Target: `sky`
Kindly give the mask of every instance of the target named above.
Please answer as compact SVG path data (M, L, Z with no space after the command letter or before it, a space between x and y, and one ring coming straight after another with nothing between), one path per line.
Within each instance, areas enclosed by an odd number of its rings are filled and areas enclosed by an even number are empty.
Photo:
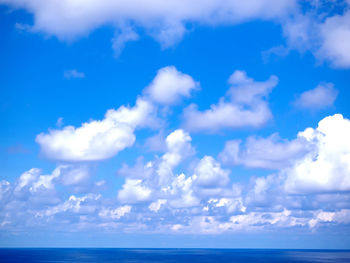
M350 0L248 0L244 1L198 0L98 0L83 1L75 0L0 0L0 246L5 247L172 247L237 248L317 248L350 249Z

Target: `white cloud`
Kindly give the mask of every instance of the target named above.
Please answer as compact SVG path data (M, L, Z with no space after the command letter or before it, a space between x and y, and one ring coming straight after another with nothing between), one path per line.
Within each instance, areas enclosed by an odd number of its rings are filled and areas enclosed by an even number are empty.
M117 1L111 0L89 1L81 1L67 0L63 1L47 0L45 2L34 0L1 0L0 3L6 4L16 8L23 8L34 14L34 21L33 30L57 36L61 39L73 39L87 34L93 30L104 25L112 25L118 28L130 27L131 24L143 27L149 34L153 36L166 47L181 39L185 31L185 23L192 22L206 24L234 24L255 19L275 19L283 16L293 10L296 5L296 1L292 0L248 0L243 2L237 1L197 0L191 0L183 1L171 0L166 2L159 0L128 0Z
M349 2L346 6L343 1L310 1L305 5L296 0L257 0L235 1L209 0L169 0L165 2L160 0L128 0L116 1L112 0L86 1L64 0L66 1L47 0L43 3L37 0L0 0L0 3L16 8L25 9L34 15L34 26L18 24L18 28L24 29L29 32L42 32L48 35L53 35L62 40L72 40L87 35L94 30L105 25L114 27L116 32L122 32L113 38L112 44L117 56L127 41L134 41L138 38L137 29L153 37L165 48L174 45L182 39L187 30L185 26L189 24L202 25L233 25L258 19L263 20L270 20L280 23L287 38L287 51L293 48L303 51L310 50L319 60L327 60L335 67L346 68L350 67L350 21Z
M182 129L178 129L168 135L166 139L167 151L161 158L161 161L158 167L157 172L159 179L159 185L168 184L170 179L173 174L173 169L182 161L186 158L194 153L194 150L191 145L191 139L190 135L183 130Z
M266 138L248 137L246 144L231 155L247 166L266 167L281 169L274 174L263 177L252 177L240 183L230 180L228 170L222 168L220 163L210 156L205 156L197 162L192 159L194 151L189 133L179 129L169 134L166 139L167 152L161 157L155 156L154 160L146 161L144 157L138 159L134 167L125 166L118 172L126 177L125 182L119 190L116 198L104 197L100 194L96 193L66 197L67 191L61 191L62 188L83 184L89 176L88 171L89 166L81 165L59 165L51 174L45 175L38 169L32 169L24 173L13 184L6 181L0 181L0 229L21 229L21 227L46 227L50 229L74 230L85 229L117 229L121 232L147 232L168 233L173 230L182 233L220 233L274 230L282 228L297 228L316 232L318 226L343 227L350 223L349 215L350 167L350 120L344 118L339 114L322 119L316 129L309 128L299 133L297 139L288 141L280 139L276 134ZM249 101L254 100L254 96L245 95L241 100ZM129 118L130 123L138 123L137 118ZM306 154L300 154L304 149ZM165 176L161 177L163 170ZM179 171L185 170L186 174Z
M71 70L68 70L64 71L64 77L68 79L75 78L85 78L85 74L82 72L80 72L75 69Z
M47 157L51 159L68 162L96 161L110 158L126 148L132 146L135 141L134 131L139 128L148 127L159 127L160 121L157 117L157 106L152 103L152 101L162 104L172 104L178 102L181 98L190 96L190 92L198 86L191 77L176 70L173 66L160 69L152 82L144 91L145 96L137 98L135 107L121 106L117 110L111 109L106 112L104 119L100 120L94 120L84 123L79 127L67 126L60 129L53 129L46 133L39 134L36 138L36 142L40 144L42 153ZM57 125L62 125L62 117L57 121ZM155 142L149 141L153 146Z
M332 202L338 203L340 208L345 206L339 205L343 202L346 202L347 198L346 194L350 189L350 141L348 137L350 130L350 120L344 118L339 114L327 117L320 121L316 129L310 128L298 133L298 138L292 141L279 145L272 144L266 149L258 145L262 142L257 142L257 146L253 145L242 153L239 153L238 144L234 144L229 154L245 165L259 167L281 168L277 173L266 177L254 178L252 186L247 193L246 198L247 205L254 206L273 207L276 205L278 207L289 205L292 207L316 207L321 206L325 207L325 203ZM273 157L276 155L281 154L271 161L269 156ZM273 150L277 151L269 154L269 150ZM319 195L331 195L323 198ZM290 158L288 161L288 154L292 154ZM262 139L263 143L266 139Z
M62 165L58 167L60 171L62 181L64 185L79 185L86 184L88 180L90 177L90 171L88 166L84 165L75 166L71 165Z
M199 205L200 203L200 199L195 195L193 187L194 182L197 176L187 177L183 173L173 178L173 179L170 185L168 188L172 198L169 202L169 205L174 208L182 208L195 207Z
M215 105L211 105L210 109L203 111L199 111L197 105L192 104L184 110L185 127L192 131L197 131L201 130L208 131L217 131L226 128L255 127L261 126L271 119L272 115L267 102L267 96L277 84L278 80L276 76L272 76L266 81L262 82L258 82L248 77L244 71L237 70L229 77L229 83L231 86L226 96L220 99L219 103Z
M295 101L294 104L298 107L308 109L320 109L332 106L337 97L338 93L338 91L333 87L335 86L331 83L326 83L318 85L316 88L303 92Z
M281 139L278 134L272 134L270 137L264 138L248 137L243 147L240 140L233 140L225 142L225 147L222 153L220 153L220 158L224 164L241 165L254 168L277 169L281 169L290 166L297 160L301 158L310 151L312 150L312 146L302 137L290 141Z
M73 187L74 190L79 192L92 190L93 186L90 180L90 168L86 165L58 165L52 172L51 174L43 174L41 170L36 168L33 168L23 173L18 179L14 185L13 191L14 195L23 199L29 200L36 202L57 202L57 198L56 185L61 185Z
M155 125L154 112L154 106L147 101L142 99L137 99L135 107L128 107L122 106L117 110L108 110L103 121L92 121L85 123L80 127L76 128L72 126L67 126L60 130L49 130L49 134L41 133L36 138L36 142L40 144L42 153L49 158L57 160L72 162L85 161L92 161L106 159L112 157L120 151L128 147L132 146L135 140L134 130L138 127L149 125Z
M350 130L350 120L344 119L342 115L337 114L332 116L327 117L320 121L316 129L309 128L299 134L300 137L304 137L307 141L315 145L316 149L294 164L294 166L283 171L287 178L285 184L286 191L292 193L312 193L346 191L350 191L350 142L349 138Z
M178 129L171 133L166 137L166 142L167 152L155 161L151 161L144 164L143 158L138 159L135 166L131 168L125 165L119 170L119 174L127 176L127 178L123 186L123 189L118 192L118 199L124 203L135 203L147 201L157 197L157 194L161 195L168 191L170 186L175 179L173 172L173 169L181 163L186 158L192 155L194 151L191 145L191 138L189 134L180 129Z
M152 190L146 186L142 185L142 180L128 179L126 179L126 181L122 188L118 193L118 200L119 200L123 203L135 203L147 201L151 198Z
M165 199L159 199L156 201L151 203L148 208L152 211L154 212L158 212L162 205L166 204L167 202L167 200Z
M98 194L87 194L87 195L80 197L76 197L75 195L71 195L68 200L61 204L52 207L47 209L42 212L38 213L38 216L52 216L59 213L71 212L72 213L94 213L98 208L98 207L95 203L95 201L99 200L102 196Z
M150 85L145 89L145 93L155 102L166 105L178 103L182 97L190 97L192 91L196 89L198 85L193 79L192 77L186 74L179 72L176 68L172 66L168 66L160 69Z
M313 228L318 225L324 223L346 223L346 224L350 223L350 210L346 209L342 209L342 210L334 212L326 212L321 210L319 211L314 212L314 218L310 219L308 223L310 228Z
M124 205L115 209L107 208L102 208L98 215L103 218L108 219L119 219L127 214L131 212L132 207L128 205Z
M247 207L244 206L243 201L241 197L237 197L239 198L225 198L215 199L213 198L209 199L208 204L215 207L216 208L225 207L228 214L237 213L245 213L247 208ZM209 211L209 206L207 206L208 208Z
M123 28L122 31L118 32L116 32L114 37L112 40L112 49L113 47L115 57L118 57L121 53L124 48L126 42L139 40L139 38L138 34L129 27L125 27L127 28Z
M143 179L150 178L154 172L155 168L153 162L147 162L145 165L144 160L144 158L142 157L138 157L135 164L133 167L129 167L128 165L124 163L120 169L118 170L118 174L124 176L128 178L137 179Z
M297 49L303 52L309 50L321 61L328 61L333 67L340 68L346 68L350 67L350 18L349 3L346 8L343 1L316 1L319 6L311 10L306 8L302 13L301 9L296 13L292 19L288 19L282 23L284 34L287 38L287 49Z
M216 216L193 216L187 226L183 227L182 232L185 233L193 233L216 234L233 231L240 231L244 230L246 232L261 230L265 230L271 228L282 228L299 226L306 226L308 222L308 218L299 217L293 216L291 211L285 209L285 210L277 212L251 212L243 214L235 215L231 216L228 220L223 220Z
M225 186L229 183L229 171L227 170L223 170L218 162L215 161L213 157L209 156L204 156L200 161L196 168L195 169L194 173L197 177L196 179L196 183L199 187L208 188L224 187Z
M23 196L28 199L32 195L44 193L53 193L55 189L53 181L57 179L60 175L60 168L56 168L51 175L42 175L42 170L35 168L33 168L28 171L23 173L19 178L16 183L15 189L14 190L14 194L18 196Z
M350 11L346 11L344 15L337 15L327 18L324 23L320 25L320 35L322 43L320 49L315 53L320 59L324 59L328 60L336 67L342 68L346 68L350 67Z

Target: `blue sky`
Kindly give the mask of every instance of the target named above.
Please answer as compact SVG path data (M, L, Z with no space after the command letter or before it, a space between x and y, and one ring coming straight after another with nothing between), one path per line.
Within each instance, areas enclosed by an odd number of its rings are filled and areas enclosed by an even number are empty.
M350 109L348 105L350 76L350 1L299 1L293 0L271 1L264 0L234 1L171 1L143 0L136 3L128 1L64 1L0 0L0 112L0 161L0 246L192 247L344 248L349 248L350 199Z

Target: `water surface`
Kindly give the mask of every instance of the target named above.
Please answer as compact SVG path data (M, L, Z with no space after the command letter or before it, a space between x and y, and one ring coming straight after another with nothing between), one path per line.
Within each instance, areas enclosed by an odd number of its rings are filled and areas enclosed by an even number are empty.
M250 263L254 262L263 263L307 263L311 262L324 263L350 263L350 250L286 250L244 249L102 249L80 248L71 248L67 249L61 248L50 249L52 248L38 249L31 248L29 249L0 249L0 262L6 263L9 262L66 262L108 262L131 263L151 263L155 262L162 263L198 263L196 262L212 263L216 262L221 263Z

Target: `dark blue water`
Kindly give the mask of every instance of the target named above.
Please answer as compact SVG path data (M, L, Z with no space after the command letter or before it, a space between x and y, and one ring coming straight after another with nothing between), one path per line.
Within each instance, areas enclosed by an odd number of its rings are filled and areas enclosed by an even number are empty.
M0 262L4 263L7 262L99 262L144 263L152 262L169 263L194 263L199 262L210 263L214 262L223 263L229 262L236 263L248 263L252 262L267 263L286 263L303 262L334 263L332 262L346 263L350 263L350 250L266 250L244 249L77 249L0 249Z

